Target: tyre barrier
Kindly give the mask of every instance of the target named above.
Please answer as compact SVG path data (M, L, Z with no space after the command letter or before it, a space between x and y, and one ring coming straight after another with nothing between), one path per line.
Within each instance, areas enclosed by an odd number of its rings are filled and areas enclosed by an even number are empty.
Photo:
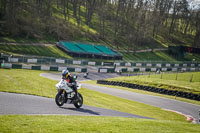
M136 89L152 92L162 94L173 96L185 98L193 100L200 101L200 94L195 94L187 92L180 91L174 90L170 90L162 88L158 88L154 87L141 85L130 83L121 82L115 81L99 80L97 80L97 84L111 85L115 86L128 87L126 88Z

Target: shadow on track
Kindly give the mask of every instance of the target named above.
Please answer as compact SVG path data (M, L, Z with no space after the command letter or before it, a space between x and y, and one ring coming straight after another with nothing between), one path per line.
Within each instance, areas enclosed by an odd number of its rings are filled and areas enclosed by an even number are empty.
M92 110L80 108L71 108L63 107L59 107L63 109L71 110L79 112L92 114L95 115L100 115L100 113L92 111Z

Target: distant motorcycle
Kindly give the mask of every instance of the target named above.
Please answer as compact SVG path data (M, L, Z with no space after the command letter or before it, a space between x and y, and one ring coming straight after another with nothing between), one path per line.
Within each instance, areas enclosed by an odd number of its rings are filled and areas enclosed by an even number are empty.
M64 103L71 104L75 104L73 105L77 108L80 108L83 104L83 98L81 94L77 92L77 98L75 98L75 92L70 86L74 85L77 89L77 91L81 88L81 84L79 84L76 82L74 84L70 83L68 83L65 79L61 79L59 83L57 85L56 83L57 92L58 90L56 97L55 96L55 101L58 106L63 106ZM75 75L74 77L75 81L76 81L77 77ZM69 84L73 84L71 85Z
M120 69L119 71L118 69L117 74L121 75L122 71Z
M83 77L86 78L87 78L88 74L88 72L86 73L84 73Z

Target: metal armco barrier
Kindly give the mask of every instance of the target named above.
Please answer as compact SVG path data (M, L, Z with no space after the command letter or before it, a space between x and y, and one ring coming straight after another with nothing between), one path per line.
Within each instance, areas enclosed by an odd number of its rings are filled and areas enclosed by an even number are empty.
M101 80L97 80L97 84L111 85L115 86L128 87L126 88L137 89L147 91L163 94L168 95L180 97L189 99L193 100L200 101L200 94L195 94L187 92L185 92L174 90L168 90L163 88L159 88L148 86L141 85L130 83L121 82L113 81Z
M182 62L178 63L162 62L156 61L158 62L121 62L117 61L113 62L103 62L83 60L75 60L64 58L59 58L59 59L52 57L43 57L29 56L23 55L25 56L17 56L7 55L3 54L1 58L4 59L5 64L6 63L11 63L16 64L18 63L33 64L41 66L44 65L51 65L49 66L56 65L65 65L69 64L76 65L85 66L83 65L97 66L101 66L104 68L99 68L99 72L113 73L118 71L125 72L156 72L159 68L162 72L171 71L175 72L178 71L200 71L200 62ZM58 67L58 71L60 70ZM51 69L54 70L54 68ZM106 68L109 67L111 68Z
M176 63L172 62L152 61L140 61L142 62L137 61L135 62L131 61L131 62L124 61L118 62L120 61L106 62L96 61L80 60L76 60L64 58L47 57L31 56L26 55L22 56L16 56L3 54L3 55L1 56L5 58L5 62L14 63L18 63L16 62L23 63L28 63L47 64L72 64L77 65L75 64L82 65L101 66L108 66L127 67L133 67L152 68L187 68L199 68L200 66L200 62L193 61L187 62L182 62Z
M198 68L199 67L193 68L184 68L180 67L176 68L158 68L160 67L148 68L138 67L132 68L128 67L130 68L100 68L99 67L98 72L103 73L112 73L116 72L120 70L122 73L127 72L156 72L157 70L161 70L163 72L167 72L171 71L174 72L178 72L179 70L179 72L183 71L181 72L190 71L188 72L196 71L200 71L200 67Z
M67 69L71 72L87 72L87 68L80 68L64 67L58 67L54 66L40 65L42 66L38 65L37 66L35 65L30 65L24 64L20 65L22 64L17 64L5 63L3 67L1 68L9 68L20 69L24 69L37 70L52 71L61 71L65 69Z

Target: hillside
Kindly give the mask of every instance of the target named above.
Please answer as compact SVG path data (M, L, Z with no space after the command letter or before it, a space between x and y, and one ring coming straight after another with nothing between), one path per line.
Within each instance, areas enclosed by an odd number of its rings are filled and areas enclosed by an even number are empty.
M8 44L0 43L0 53L16 55L27 55L32 56L51 57L60 58L77 59L73 57L72 57L65 53L53 44L32 44L34 43L28 44L24 44L18 43ZM139 52L133 53L121 52L123 55L123 60L126 61L132 61L147 62L145 61L151 62L160 61L177 62L178 60L170 56L167 52L168 51L156 51L152 52L150 51L148 52ZM195 60L196 61L200 61L200 55L196 54L185 53L184 61L192 61L194 58ZM98 59L90 59L86 58L86 60L91 60L98 61ZM80 58L83 59L85 58Z
M197 47L200 47L199 39L200 40L199 32L200 34L199 23L199 10L193 10L187 5L190 4L186 0L182 3L177 3L172 0L171 4L166 1L156 1L154 2L142 0L138 2L128 1L110 1L106 0L98 1L87 1L77 0L73 1L65 0L52 0L50 1L46 0L42 1L38 0L34 1L19 1L0 2L0 42L33 43L54 43L60 40L87 42L99 43L118 50L125 50L124 55L127 56L127 60L129 60L129 56L133 56L139 60L144 58L137 58L138 55L133 55L133 53L128 53L125 51L136 51L142 49L166 48L167 46L182 45ZM159 55L155 52L144 60L148 60L151 55ZM168 13L170 9L172 12Z
M30 45L32 44L25 45L13 43L14 44L1 44L0 42L0 53L16 55L22 55L39 56L53 57L62 58L67 58L71 59L73 57L71 57L56 47L56 45L48 44L34 44Z

